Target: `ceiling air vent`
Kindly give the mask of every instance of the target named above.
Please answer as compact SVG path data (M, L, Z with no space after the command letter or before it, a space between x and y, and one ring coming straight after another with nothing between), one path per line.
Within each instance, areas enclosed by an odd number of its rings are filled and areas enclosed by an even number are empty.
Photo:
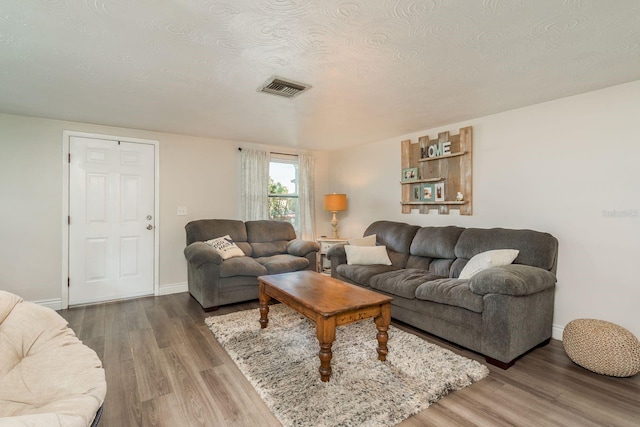
M272 77L258 89L258 91L288 98L292 98L311 88L312 86L301 83L288 80L278 77Z

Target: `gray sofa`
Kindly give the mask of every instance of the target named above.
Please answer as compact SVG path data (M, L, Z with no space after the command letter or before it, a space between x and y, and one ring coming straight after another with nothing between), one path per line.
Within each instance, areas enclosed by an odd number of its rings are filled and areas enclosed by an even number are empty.
M244 221L224 219L204 219L190 222L185 226L187 245L184 251L188 264L188 287L190 293L206 311L214 310L221 305L250 300L258 298L258 276L316 268L316 255L320 247L316 242L306 241L296 238L295 230L290 223L282 221ZM244 252L245 256L235 257L224 260L206 241L229 234L235 244Z
M530 230L488 229L450 227L424 227L389 221L378 221L370 225L364 233L364 237L375 233L377 245L385 245L392 265L348 265L343 244L333 246L327 253L333 277L392 296L392 317L413 326L484 355L488 362L506 369L519 357L534 347L548 343L552 333L552 327L558 246L557 239L550 234ZM474 255L493 249L517 249L520 253L511 265L487 268L466 280L457 279L463 268Z

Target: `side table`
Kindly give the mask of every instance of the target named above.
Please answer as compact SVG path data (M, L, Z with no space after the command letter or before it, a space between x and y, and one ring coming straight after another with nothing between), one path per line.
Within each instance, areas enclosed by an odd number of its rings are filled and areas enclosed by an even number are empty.
M317 269L318 272L323 273L330 272L330 267L325 266L326 256L329 249L335 244L348 243L349 238L336 238L320 237L315 240L320 246Z

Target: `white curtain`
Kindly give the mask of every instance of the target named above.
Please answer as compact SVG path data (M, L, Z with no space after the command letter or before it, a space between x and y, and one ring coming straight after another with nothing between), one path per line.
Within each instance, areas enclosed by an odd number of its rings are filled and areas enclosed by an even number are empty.
M241 153L242 163L242 185L241 198L242 220L246 221L251 220L269 220L268 203L269 163L269 152L257 150L242 149Z
M315 240L315 234L314 177L314 160L313 156L303 155L299 155L298 159L299 163L299 176L298 199L299 228L300 238L307 240Z

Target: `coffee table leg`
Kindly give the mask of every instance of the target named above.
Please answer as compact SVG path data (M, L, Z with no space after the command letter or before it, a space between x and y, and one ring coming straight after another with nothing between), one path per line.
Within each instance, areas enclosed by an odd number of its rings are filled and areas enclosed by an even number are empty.
M385 361L388 353L387 343L388 339L388 333L387 333L390 323L390 309L391 311L390 302L381 306L381 315L373 319L376 325L378 332L376 336L378 343L377 351L378 355L378 359L381 361Z
M318 317L316 322L317 336L320 346L319 356L320 360L320 366L319 370L322 382L328 382L331 375L332 344L335 339L335 332L336 326L335 317L329 318Z
M268 302L270 301L271 297L265 293L265 287L264 283L260 281L259 284L259 291L260 313L260 320L259 320L262 329L266 328L268 324L268 315L269 309Z

